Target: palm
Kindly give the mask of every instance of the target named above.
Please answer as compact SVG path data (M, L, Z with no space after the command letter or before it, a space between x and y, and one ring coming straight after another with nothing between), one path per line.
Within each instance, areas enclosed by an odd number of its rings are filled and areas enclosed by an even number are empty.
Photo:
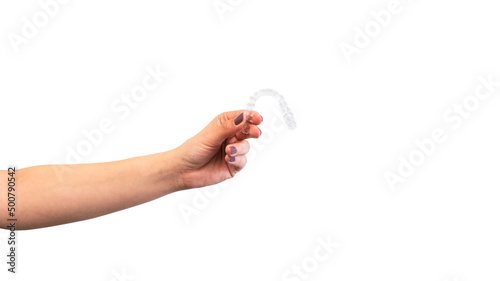
M234 166L228 164L225 160L226 153L225 152L225 148L228 143L228 139L218 146L212 144L204 143L193 148L185 157L185 163L188 171L196 181L188 185L194 187L198 187L212 185L233 177L237 172Z

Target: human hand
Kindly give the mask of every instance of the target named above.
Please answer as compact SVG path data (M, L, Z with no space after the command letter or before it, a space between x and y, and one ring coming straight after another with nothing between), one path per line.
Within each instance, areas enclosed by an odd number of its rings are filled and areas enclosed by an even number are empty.
M255 111L252 117L246 115L244 110L238 110L220 114L209 123L203 130L180 146L176 150L176 158L178 158L182 181L181 189L186 189L216 184L230 178L243 169L247 161L245 154L249 151L250 147L247 138L258 138L262 134L261 130L256 126L262 123L263 117ZM241 131L248 117L253 121L248 134L243 134Z

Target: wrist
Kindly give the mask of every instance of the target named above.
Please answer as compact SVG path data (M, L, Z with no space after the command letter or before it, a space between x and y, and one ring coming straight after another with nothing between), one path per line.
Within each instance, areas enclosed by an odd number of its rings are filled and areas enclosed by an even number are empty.
M185 170L182 164L181 158L179 154L180 153L178 149L174 149L172 150L160 153L161 157L161 164L159 165L161 168L161 173L170 187L166 187L172 192L187 189L184 178Z

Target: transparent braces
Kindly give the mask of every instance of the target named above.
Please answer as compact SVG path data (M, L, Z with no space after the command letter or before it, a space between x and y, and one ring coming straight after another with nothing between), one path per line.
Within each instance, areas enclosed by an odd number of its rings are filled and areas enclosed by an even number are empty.
M242 131L243 134L249 134L250 129L253 122L252 118L254 113L255 104L260 97L267 96L271 96L275 98L278 102L281 114L283 114L283 120L289 129L293 129L296 128L296 123L293 115L284 99L282 95L275 91L271 89L264 89L257 92L249 98L249 101L246 106L248 108L245 112L246 122L243 126Z

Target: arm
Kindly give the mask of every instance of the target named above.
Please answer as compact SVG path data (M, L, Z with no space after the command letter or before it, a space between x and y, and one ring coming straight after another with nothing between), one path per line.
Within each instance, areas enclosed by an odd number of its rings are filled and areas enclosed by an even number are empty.
M16 212L18 229L33 229L84 220L104 215L144 203L176 191L214 184L232 177L243 168L246 162L245 155L249 147L245 137L260 137L260 130L256 127L262 120L259 114L254 115L254 124L249 136L240 133L244 118L238 122L238 117L243 110L220 114L205 129L176 149L156 154L107 163L68 165L46 165L19 169L16 173L16 200L19 204ZM3 187L0 196L1 205L0 210L1 227L5 228L7 216L7 191ZM7 186L6 171L0 171L1 186Z
M180 178L180 172L175 165L173 150L168 152L107 163L68 165L52 165L38 166L20 169L16 173L16 212L19 229L29 229L61 224L92 218L134 206L154 199L170 193L181 187ZM2 215L7 217L6 206L7 208L6 192L2 192L3 203L2 208ZM2 180L2 185L7 184L6 180Z

